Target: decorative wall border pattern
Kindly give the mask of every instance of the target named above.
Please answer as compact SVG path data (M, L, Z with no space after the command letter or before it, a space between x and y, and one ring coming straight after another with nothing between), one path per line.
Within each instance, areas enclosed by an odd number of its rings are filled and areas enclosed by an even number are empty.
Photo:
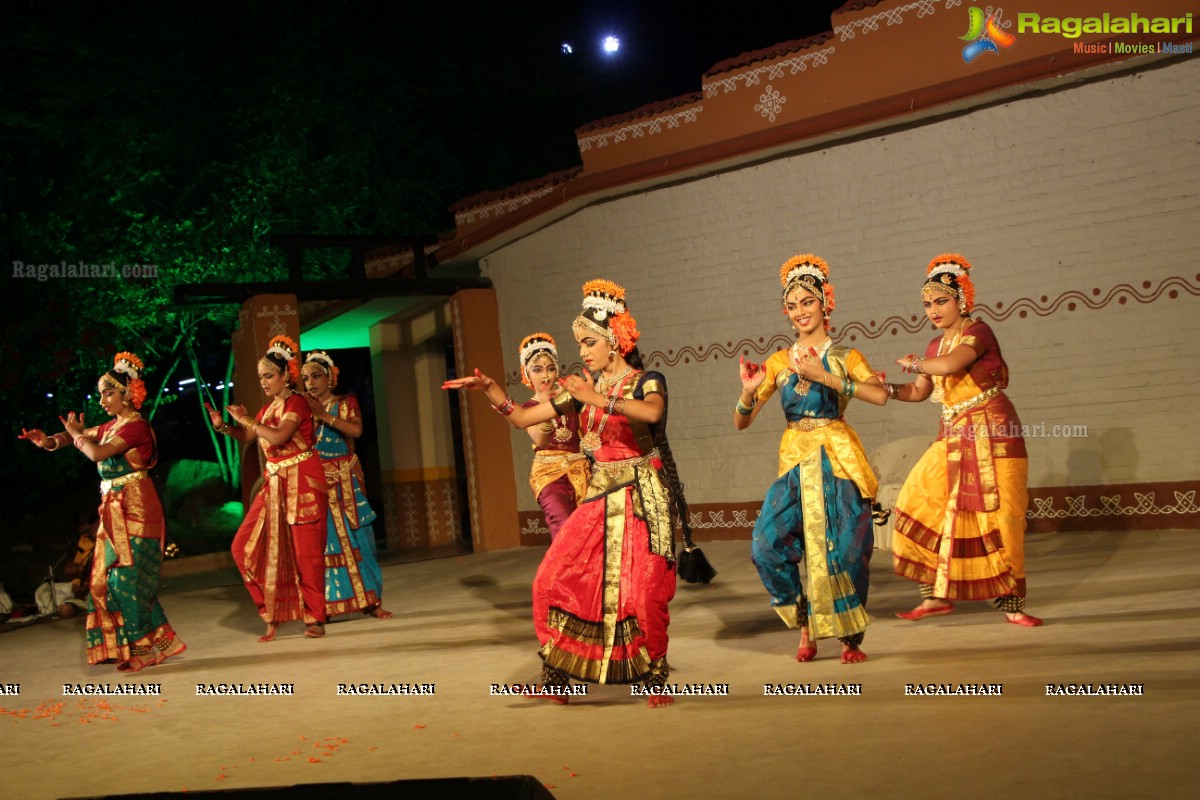
M768 79L775 80L785 77L785 70L787 75L795 75L808 69L810 65L815 68L828 63L830 55L836 52L836 47L830 46L814 52L804 53L775 63L762 66L726 77L716 79L704 84L704 98L711 98L736 91L740 81L747 87L760 85L764 74Z
M493 216L499 217L517 210L544 196L551 194L557 187L553 185L548 185L517 196L502 199L492 203L454 214L456 226L460 226L473 223L477 220L487 219Z
M1183 276L1173 276L1165 279L1155 288L1150 280L1141 282L1141 291L1130 284L1118 284L1103 294L1099 287L1091 289L1090 295L1078 290L1067 290L1053 299L1043 294L1039 299L1021 298L1006 306L1002 301L993 306L979 304L973 313L993 321L1004 321L1015 314L1022 319L1029 316L1048 317L1058 312L1065 305L1066 311L1073 312L1083 306L1091 310L1100 310L1112 304L1124 305L1131 300L1143 305L1158 301L1164 294L1170 299L1177 299L1183 294L1200 297L1200 272L1193 283ZM762 358L792 344L793 336L781 332L769 338L763 336L696 346L687 345L678 350L652 351L642 355L647 367L673 367L694 362L700 363L710 360L733 359L741 355L752 355ZM877 323L873 320L867 323L853 322L830 329L840 342L848 343L881 338L885 333L898 334L901 329L909 335L928 329L928 324L924 316L908 315L907 317L891 316ZM507 385L516 385L520 382L518 371L506 374ZM570 373L583 369L579 361L563 367Z
M599 133L579 138L578 145L581 153L591 150L594 144L597 148L604 148L610 143L619 143L631 138L639 138L660 133L665 129L677 128L684 124L695 122L699 113L703 111L702 104L695 107L641 121L631 123L611 131L603 131Z
M1200 507L1196 501L1200 488L1200 481L1142 484L1051 487L1030 487L1030 506L1026 513L1029 531L1036 532L1109 529L1122 530L1138 530L1172 528L1183 529L1200 529ZM1161 503L1158 497L1174 498ZM1132 502L1122 499L1131 497Z
M916 2L895 8L890 8L868 17L852 21L845 25L834 26L839 42L856 38L855 28L862 29L858 32L864 35L880 30L880 22L885 21L888 27L904 24L904 13L917 10L916 19L922 19L937 12L937 0L916 0ZM997 24L1004 29L1012 27L1014 21L1004 19L1003 9L997 6L988 5L984 9L985 15L994 17ZM944 0L943 11L959 7L963 4L963 0ZM858 8L852 8L848 10L859 10L867 5L862 3Z
M1038 301L1031 298L1021 298L1006 306L1002 301L993 305L979 304L973 313L995 321L1005 321L1014 314L1023 320L1031 313L1039 317L1048 317L1058 312L1065 304L1067 312L1074 312L1081 304L1091 310L1101 310L1115 301L1123 306L1131 299L1141 304L1156 302L1164 293L1171 299L1178 299L1181 291L1194 296L1200 296L1200 274L1196 274L1194 284L1181 276L1166 277L1155 289L1149 280L1141 282L1144 294L1130 284L1117 284L1101 297L1102 289L1093 287L1090 296L1078 290L1067 290L1052 300L1043 294ZM864 326L861 322L853 322L836 329L839 337L851 342L857 341L859 336L865 339L875 339L890 331L894 336L900 327L907 333L916 333L928 326L923 316L911 315L906 320L899 316L888 317L877 325L873 320Z

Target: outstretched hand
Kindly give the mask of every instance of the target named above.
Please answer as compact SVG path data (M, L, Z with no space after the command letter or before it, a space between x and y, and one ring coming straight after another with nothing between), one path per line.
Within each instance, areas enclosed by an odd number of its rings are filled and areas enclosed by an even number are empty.
M495 383L494 381L485 375L477 368L474 371L474 375L445 381L442 385L442 390L457 390L461 389L474 390L485 390Z
M40 429L27 430L22 427L22 432L17 438L31 441L35 446L44 448L45 444L48 439L47 435Z

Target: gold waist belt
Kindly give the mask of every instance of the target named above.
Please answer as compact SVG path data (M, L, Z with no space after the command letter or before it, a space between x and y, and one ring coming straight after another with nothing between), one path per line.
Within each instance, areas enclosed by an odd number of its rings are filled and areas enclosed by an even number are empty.
M593 472L598 470L602 472L611 473L615 473L641 466L647 466L651 465L652 460L659 458L658 450L656 449L645 455L632 458L614 461L595 461L593 465Z
M943 420L947 423L952 422L956 417L972 408L982 405L1002 393L999 386L995 386L976 396L950 406L944 406L942 412Z
M824 418L806 417L798 420L788 421L787 425L788 429L798 431L809 432L832 424L842 420L834 418Z
M103 495L111 490L122 486L127 483L146 478L149 474L144 470L140 470L109 480L102 480L100 486L101 494Z
M571 461L588 458L582 453L577 453L565 451L552 451L548 452L538 451L534 453L534 462L553 462L562 460Z
M266 466L266 471L268 475L272 476L282 470L299 463L313 456L313 450L308 450L295 456L276 462L268 462Z

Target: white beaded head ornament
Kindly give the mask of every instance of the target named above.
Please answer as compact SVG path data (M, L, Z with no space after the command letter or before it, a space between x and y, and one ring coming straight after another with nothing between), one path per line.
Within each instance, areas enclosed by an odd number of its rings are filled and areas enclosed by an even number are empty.
M557 365L558 357L555 340L547 333L538 332L525 337L521 343L519 354L519 360L521 371L521 381L526 385L531 385L528 375L528 369L531 361L540 354L547 354Z

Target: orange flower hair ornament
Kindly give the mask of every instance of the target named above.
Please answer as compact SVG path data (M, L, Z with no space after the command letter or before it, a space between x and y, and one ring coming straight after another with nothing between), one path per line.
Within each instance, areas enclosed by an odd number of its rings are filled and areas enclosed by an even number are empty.
M625 289L609 280L597 279L583 284L584 297L582 302L583 310L573 323L573 328L583 328L604 338L623 356L632 351L641 335L635 320L629 312L625 303Z
M927 278L922 287L923 295L934 290L953 296L958 300L960 314L966 316L973 310L975 303L975 288L968 272L973 266L964 256L954 253L944 253L932 259L927 268Z
M527 371L529 363L538 355L548 355L557 365L558 357L555 340L548 333L538 332L525 337L520 344L519 357L521 380L524 385L532 387Z
M338 377L340 373L332 358L325 351L309 351L305 361L305 366L312 365L323 372L329 379L329 385L331 389L338 385Z
M102 377L101 381L121 389L131 405L136 409L140 409L146 397L147 393L144 382L140 379L140 375L144 368L142 360L136 355L127 351L121 351L114 356L112 369Z
M301 380L300 367L297 356L300 352L299 345L289 337L282 335L278 335L269 340L267 352L261 361L265 361L288 375L290 383L295 384Z
M804 254L795 256L784 263L780 269L780 282L783 289L783 297L785 302L788 295L797 289L803 289L821 301L824 317L824 323L827 330L830 325L829 318L836 305L834 287L828 280L829 268L824 259L813 254Z

